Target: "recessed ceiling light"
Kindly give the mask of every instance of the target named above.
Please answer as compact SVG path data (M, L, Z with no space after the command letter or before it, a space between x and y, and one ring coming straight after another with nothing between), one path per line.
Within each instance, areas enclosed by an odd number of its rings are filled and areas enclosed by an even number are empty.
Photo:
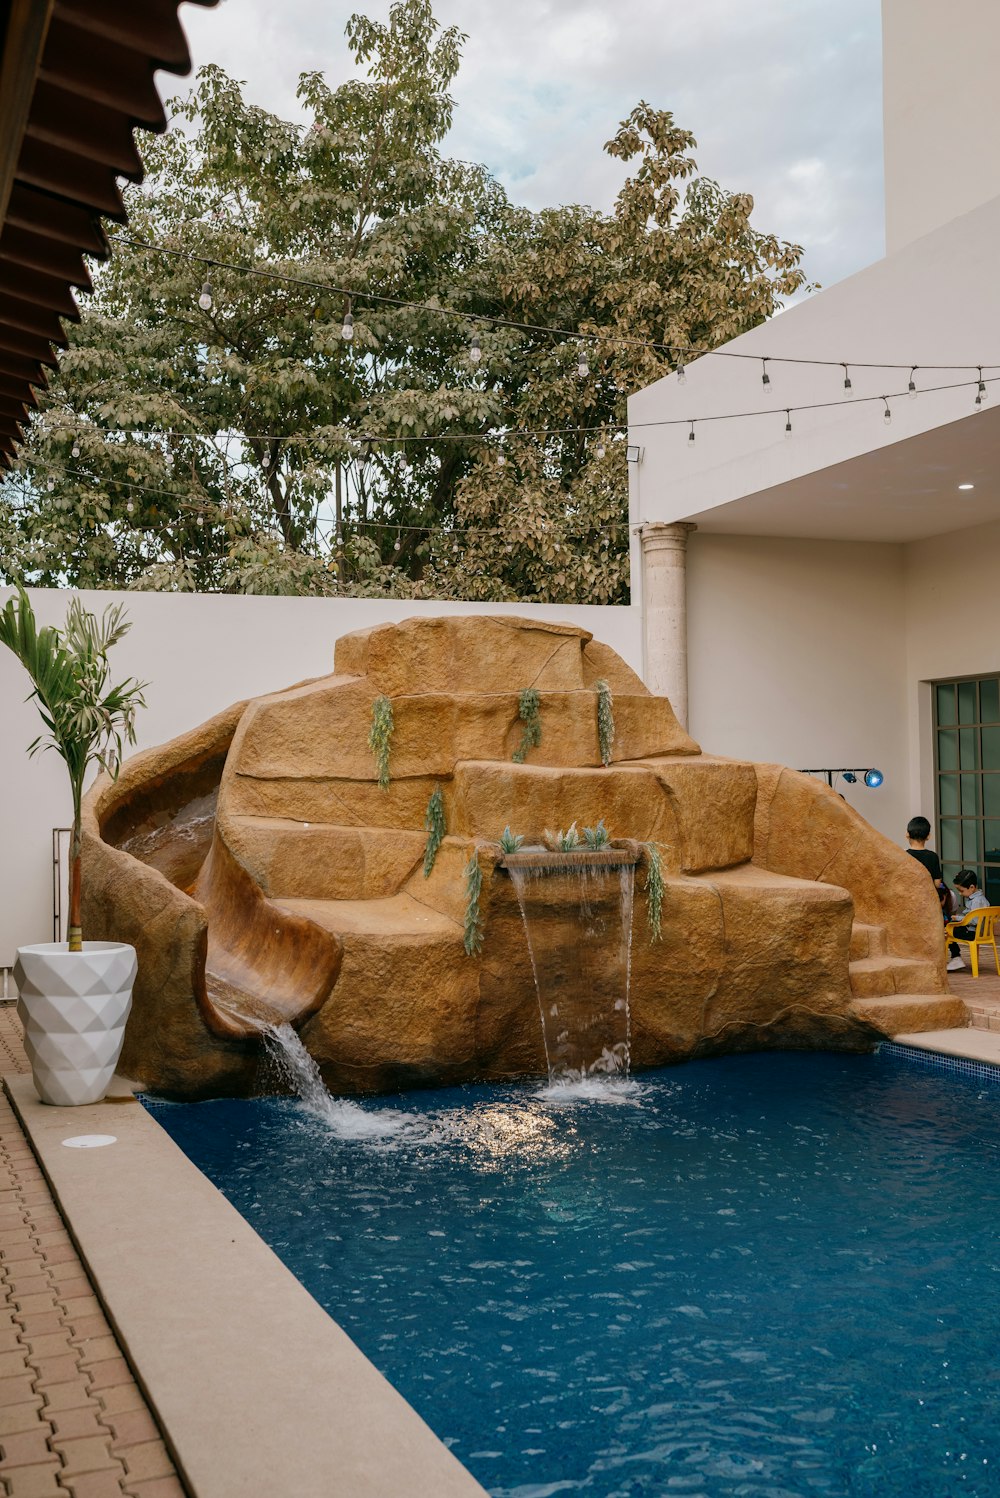
M958 485L958 489L965 491L973 490L975 486L971 483L963 483Z

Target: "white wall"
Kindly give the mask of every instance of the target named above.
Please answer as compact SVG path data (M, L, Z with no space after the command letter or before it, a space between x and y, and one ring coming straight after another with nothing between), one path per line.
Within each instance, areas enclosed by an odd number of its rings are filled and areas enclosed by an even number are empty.
M886 241L889 253L1000 193L1000 108L996 84L1000 71L1000 4L992 0L883 0L883 99Z
M911 811L905 680L906 657L903 547L714 535L694 533L688 543L690 731L706 750L748 759L779 762L797 768L878 767L886 776L882 789L838 783L837 790L878 829L900 843Z
M133 627L111 657L115 680L134 675L149 682L146 707L137 720L138 749L153 746L199 724L230 703L333 670L334 642L341 634L418 615L497 613L566 622L583 627L614 648L635 671L641 671L642 628L636 607L418 603L401 601L135 593L121 595L88 592L80 595L88 608L100 613L109 603L123 600ZM51 828L66 825L72 816L62 762L52 751L30 762L24 752L41 728L34 705L24 702L31 685L13 654L0 647L0 702L4 703L0 755L0 967L12 965L17 945L52 940ZM61 625L71 596L68 591L31 590L39 623ZM0 590L0 604L9 594Z

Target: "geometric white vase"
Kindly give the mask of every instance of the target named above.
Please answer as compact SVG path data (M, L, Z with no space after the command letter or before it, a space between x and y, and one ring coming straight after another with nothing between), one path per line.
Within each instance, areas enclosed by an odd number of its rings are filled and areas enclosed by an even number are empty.
M114 1073L122 1046L137 967L136 949L124 943L84 941L82 952L70 953L66 942L38 944L19 948L13 976L19 991L17 1010L25 1029L24 1046L30 1062L35 1086L42 1102L71 1107L101 1101Z

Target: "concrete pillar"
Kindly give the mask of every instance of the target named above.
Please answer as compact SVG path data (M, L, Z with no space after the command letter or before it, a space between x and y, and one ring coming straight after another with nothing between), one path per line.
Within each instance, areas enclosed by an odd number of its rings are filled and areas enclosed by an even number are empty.
M697 527L687 522L647 522L640 529L643 571L644 655L646 684L654 694L668 697L681 725L687 728L688 698L686 581L687 535Z

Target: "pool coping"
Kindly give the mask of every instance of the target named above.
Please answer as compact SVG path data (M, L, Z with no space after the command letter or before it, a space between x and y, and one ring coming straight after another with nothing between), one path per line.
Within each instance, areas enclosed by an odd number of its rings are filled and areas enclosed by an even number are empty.
M245 1498L248 1493L296 1494L296 1498L328 1498L332 1491L362 1498L484 1498L486 1492L151 1115L133 1099L65 1109L41 1104L29 1076L7 1076L3 1084L129 1363L163 1431L167 1445L192 1498ZM105 1148L64 1148L70 1136L112 1133L117 1143Z

